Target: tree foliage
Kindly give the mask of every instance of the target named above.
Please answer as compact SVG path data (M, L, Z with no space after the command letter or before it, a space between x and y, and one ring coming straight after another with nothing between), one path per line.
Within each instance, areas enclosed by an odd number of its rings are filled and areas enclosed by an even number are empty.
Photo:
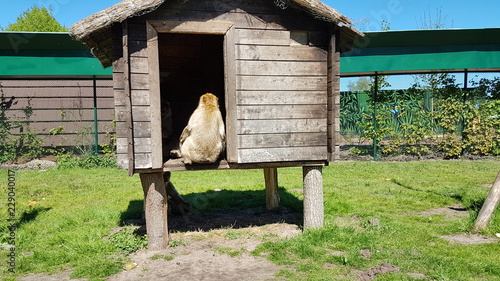
M39 7L36 4L29 9L25 11L19 16L18 15L16 23L11 23L5 28L0 28L4 31L17 31L40 32L67 32L68 28L58 22L53 16L51 8Z

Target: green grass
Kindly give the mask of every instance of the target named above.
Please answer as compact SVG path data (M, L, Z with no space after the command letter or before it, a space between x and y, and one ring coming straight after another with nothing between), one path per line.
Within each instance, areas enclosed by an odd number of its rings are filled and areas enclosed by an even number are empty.
M483 185L492 183L500 167L500 161L438 161L401 163L379 162L356 162L334 163L324 168L325 228L310 230L294 238L261 244L252 254L265 256L277 264L288 265L278 275L294 280L334 280L344 278L354 270L364 270L386 261L399 267L401 272L379 276L377 280L412 280L406 273L422 273L434 280L500 280L500 243L479 245L454 245L441 238L442 235L465 233L471 229L475 217L488 191ZM40 171L18 171L16 177L16 211L19 222L16 234L17 273L13 275L0 266L0 276L17 277L32 273L54 273L71 268L73 278L101 279L120 271L128 260L127 251L141 245L143 240L126 231L111 238L111 229L123 225L125 219L140 218L142 210L142 190L138 176L128 177L125 171L109 168L87 169L74 169ZM199 213L265 206L264 180L262 170L232 170L228 171L173 172L172 180L180 192L193 205L193 211ZM302 210L302 172L300 168L279 169L282 205L297 211ZM0 243L6 243L9 232L7 227L7 171L0 171L0 223ZM470 216L449 220L439 215L424 217L419 215L421 211L458 204L468 208ZM483 234L492 236L500 232L500 218L497 214ZM370 259L364 259L359 253L367 248L371 253ZM227 239L238 239L237 234L228 231ZM369 224L369 219L379 219L380 225ZM0 257L6 257L7 251L2 248Z

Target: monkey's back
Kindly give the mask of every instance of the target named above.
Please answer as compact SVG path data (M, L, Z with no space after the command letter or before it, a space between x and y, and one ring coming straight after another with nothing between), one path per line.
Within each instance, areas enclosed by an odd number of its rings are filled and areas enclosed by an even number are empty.
M188 159L195 163L211 163L215 162L223 150L225 137L224 126L221 113L217 107L210 104L206 105L197 108L192 114L185 130L187 135L181 146L181 152L185 160Z

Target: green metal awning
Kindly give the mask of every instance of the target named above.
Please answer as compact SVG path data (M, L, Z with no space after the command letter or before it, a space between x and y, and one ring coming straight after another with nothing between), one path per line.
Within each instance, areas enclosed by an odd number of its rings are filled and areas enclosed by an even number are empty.
M73 39L69 33L46 33L24 32L0 32L0 76L18 77L41 76L47 77L76 76L112 76L112 68L104 69L100 63L82 43Z
M341 54L341 75L345 77L380 74L398 74L440 72L477 71L500 71L500 28L491 28L487 29L465 29L431 30L394 31L378 32L366 32L364 38L360 38L354 43L354 47L351 51Z

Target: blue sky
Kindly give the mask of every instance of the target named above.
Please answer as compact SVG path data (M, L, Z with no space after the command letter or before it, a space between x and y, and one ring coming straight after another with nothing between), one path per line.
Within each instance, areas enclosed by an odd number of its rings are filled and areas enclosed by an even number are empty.
M375 31L380 30L380 22L384 20L389 21L391 30L421 29L423 19L434 22L439 18L438 14L441 10L441 18L444 22L446 28L477 28L500 27L500 0L478 0L472 1L450 0L360 0L350 1L327 0L322 1L357 22L361 22L357 27L363 31ZM3 0L2 7L0 11L0 26L4 27L11 23L16 21L17 16L35 4L42 6L52 6L54 15L58 21L68 27L79 20L119 2L121 0Z

